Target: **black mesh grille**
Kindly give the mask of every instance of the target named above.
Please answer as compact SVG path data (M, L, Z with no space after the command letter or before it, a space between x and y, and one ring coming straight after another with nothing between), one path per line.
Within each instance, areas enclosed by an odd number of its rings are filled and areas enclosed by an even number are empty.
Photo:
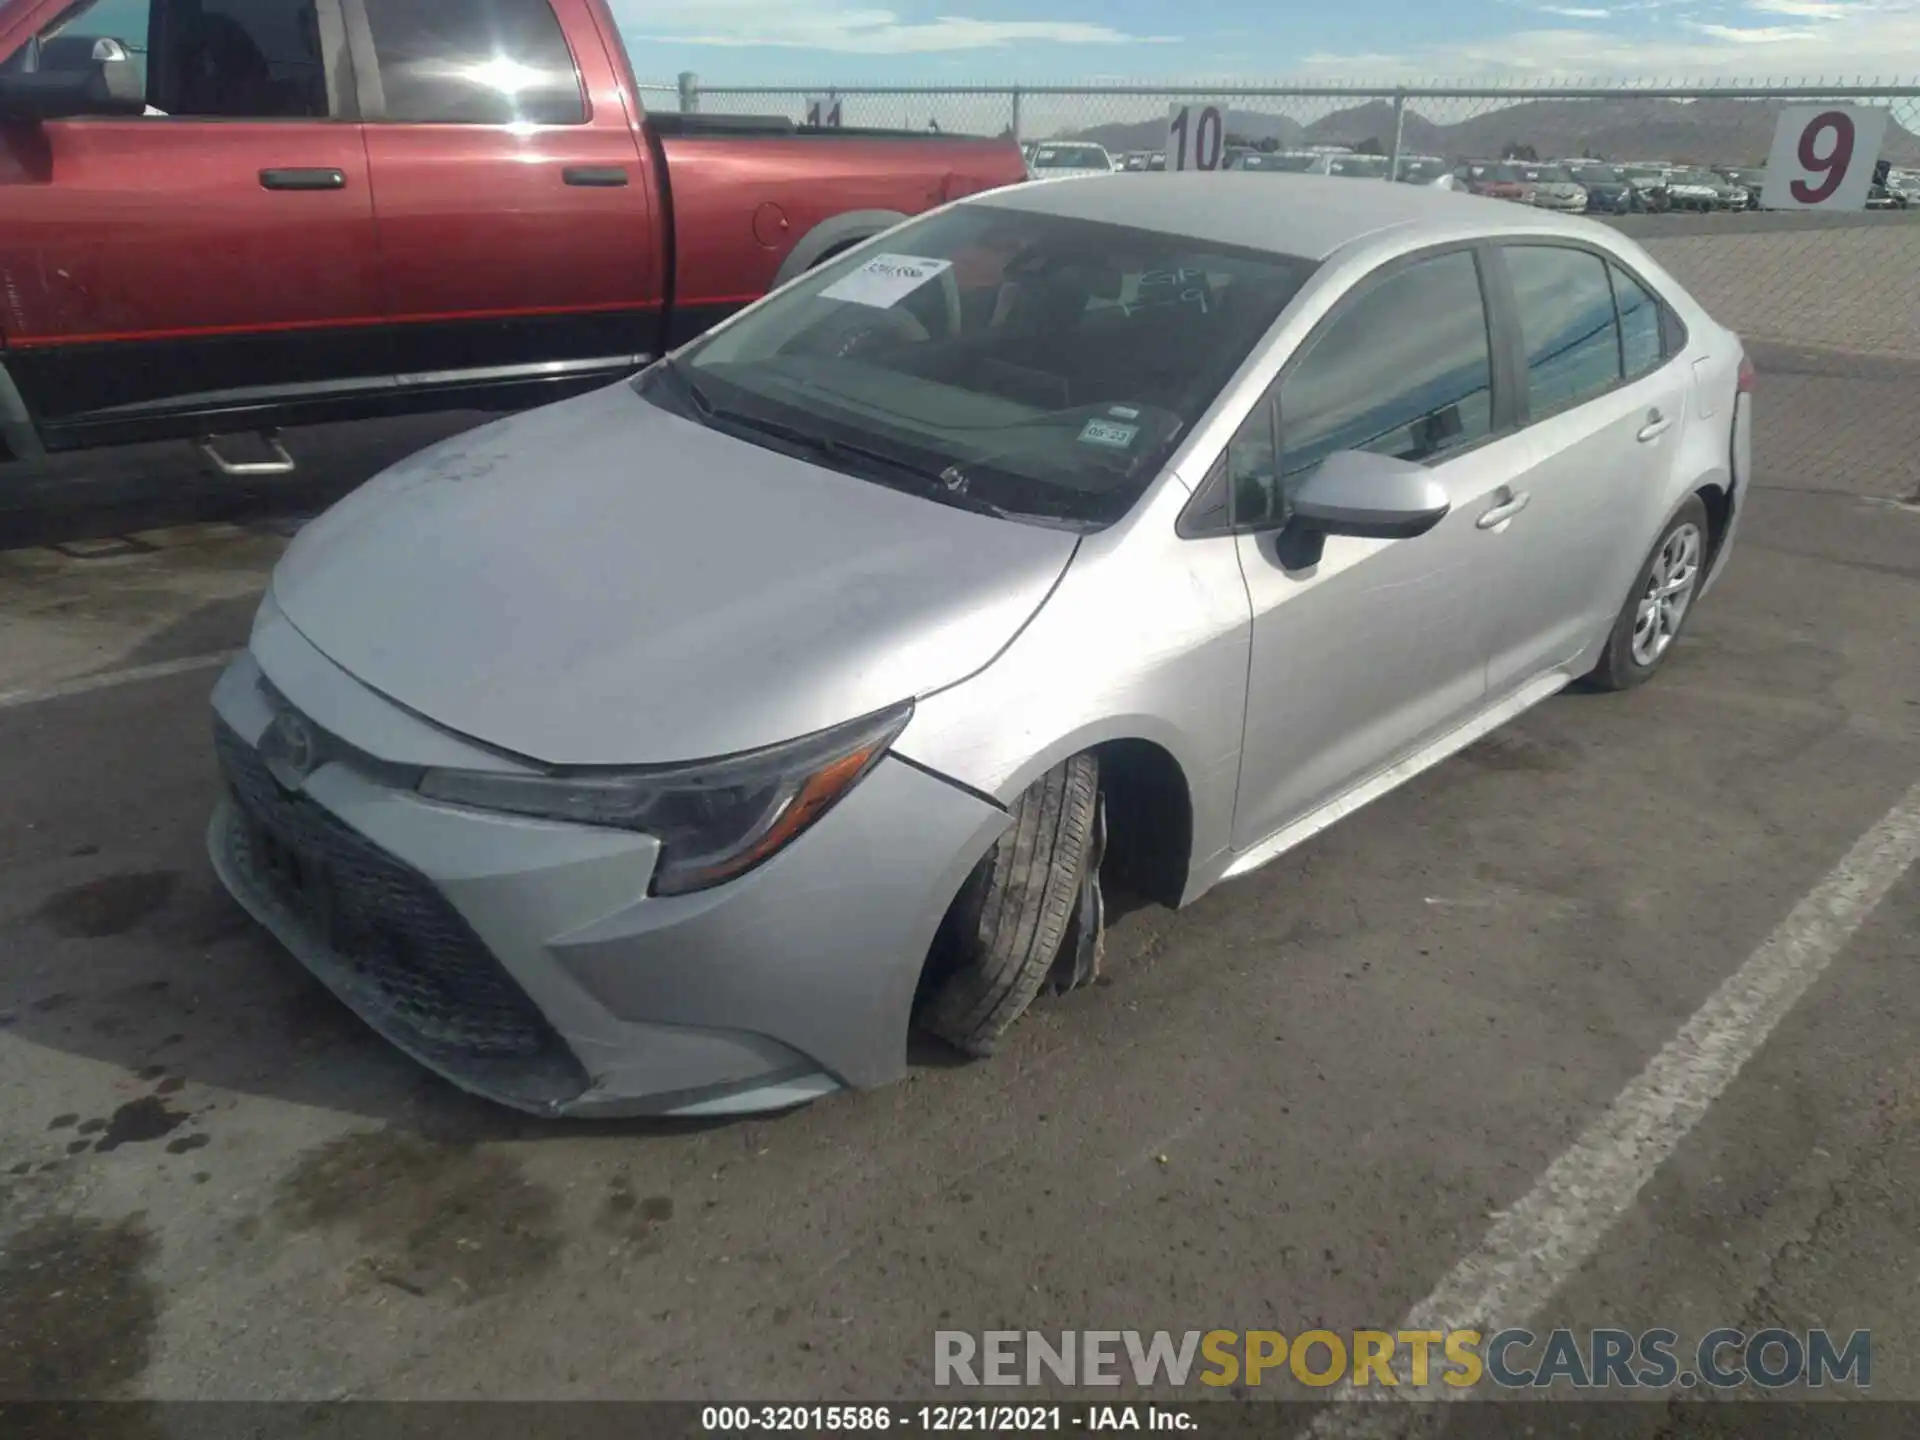
M249 885L311 940L331 971L319 976L390 1040L463 1085L512 1103L543 1107L583 1092L588 1077L545 1018L449 902L428 880L308 799L280 787L258 752L221 721L216 723L215 748L238 813L227 855Z

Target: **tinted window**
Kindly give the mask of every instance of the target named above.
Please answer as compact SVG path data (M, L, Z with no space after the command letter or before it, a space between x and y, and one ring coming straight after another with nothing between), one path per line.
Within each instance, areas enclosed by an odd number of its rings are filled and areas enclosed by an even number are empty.
M1633 378L1658 368L1664 358L1660 305L1636 279L1616 267L1610 266L1619 321L1625 377Z
M104 0L71 8L39 35L39 67L47 72L88 69L97 39L119 40L143 75L150 114L155 117L212 117L258 119L326 118L330 107L316 12L308 0L204 0L196 6L150 6L146 0ZM25 62L25 47L7 62L17 70ZM166 24L154 24L149 12L165 10ZM159 52L149 51L150 38L165 36Z
M1590 252L1554 246L1512 246L1504 252L1515 294L1526 357L1529 410L1535 418L1563 409L1608 388L1621 378L1620 345L1605 261Z
M586 119L579 80L561 28L546 0L366 0L388 118L399 121L487 124L575 124Z
M822 266L679 356L677 367L723 413L709 418L751 441L773 432L839 441L872 454L840 459L851 472L956 505L978 502L1027 515L1098 525L1123 516L1265 333L1312 267L1307 261L1156 232L984 204L973 204L905 223L876 246ZM687 413L675 370L654 370L640 384L643 393Z
M1427 460L1486 436L1492 426L1490 349L1477 268L1471 255L1461 252L1419 262L1377 283L1343 309L1283 384L1280 399L1284 452L1282 471L1289 487L1328 454L1344 449L1369 450L1411 460Z

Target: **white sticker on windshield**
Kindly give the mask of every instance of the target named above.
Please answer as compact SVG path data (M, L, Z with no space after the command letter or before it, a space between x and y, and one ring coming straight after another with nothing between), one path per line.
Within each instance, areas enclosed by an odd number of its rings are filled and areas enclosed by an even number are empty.
M1130 447L1139 430L1139 426L1116 423L1099 419L1089 419L1078 436L1079 442L1114 448L1124 449Z
M923 284L951 268L951 261L894 254L883 254L873 258L819 292L821 297L881 308L890 307Z

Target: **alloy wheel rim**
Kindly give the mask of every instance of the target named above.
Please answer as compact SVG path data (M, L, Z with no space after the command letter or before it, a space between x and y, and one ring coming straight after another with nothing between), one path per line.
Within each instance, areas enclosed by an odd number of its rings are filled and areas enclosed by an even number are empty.
M1637 604L1630 648L1634 661L1642 667L1652 666L1664 655L1676 637L1697 586L1702 550L1702 535L1696 524L1684 523L1671 532L1658 551L1644 592Z

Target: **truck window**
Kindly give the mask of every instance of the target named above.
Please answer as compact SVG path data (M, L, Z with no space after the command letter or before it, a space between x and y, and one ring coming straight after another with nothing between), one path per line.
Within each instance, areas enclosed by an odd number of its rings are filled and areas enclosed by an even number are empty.
M327 118L330 111L326 73L315 10L307 0L202 0L194 5L172 0L101 0L71 8L38 36L40 69L84 68L97 38L120 40L142 71L151 117L267 119Z
M393 121L465 124L580 124L587 119L581 85L564 33L547 0L365 0L385 101L385 118Z

